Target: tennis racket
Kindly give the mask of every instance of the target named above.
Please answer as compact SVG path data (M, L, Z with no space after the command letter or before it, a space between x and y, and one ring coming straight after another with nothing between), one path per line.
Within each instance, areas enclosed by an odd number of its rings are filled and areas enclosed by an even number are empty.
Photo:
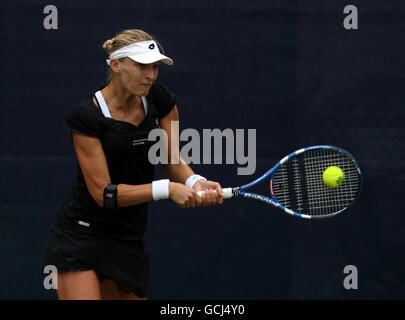
M316 219L335 216L341 213L351 206L358 197L362 187L362 175L359 165L352 155L340 148L331 146L322 145L303 148L292 153L280 160L274 167L257 179L243 186L223 189L223 200L235 197L249 198L262 201L280 209L289 214L303 218ZM323 173L329 166L336 166L342 169L345 175L343 182L338 187L332 188L327 186L323 181ZM269 180L268 195L263 195L246 191L262 182Z

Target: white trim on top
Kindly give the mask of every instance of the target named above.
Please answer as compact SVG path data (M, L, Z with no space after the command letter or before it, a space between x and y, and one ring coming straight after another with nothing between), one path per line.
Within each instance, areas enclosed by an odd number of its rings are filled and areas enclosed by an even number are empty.
M111 118L111 115L109 111L108 107L104 98L100 90L95 93L95 96L100 106L101 110L105 117ZM148 111L148 104L145 96L143 96L141 97L142 101L144 110L146 115Z
M147 101L145 96L142 96L141 98L142 100L145 113L145 115L147 114L148 110L148 106Z
M100 106L101 110L105 117L111 118L111 115L109 111L108 107L102 94L101 91L97 91L95 94L95 96Z

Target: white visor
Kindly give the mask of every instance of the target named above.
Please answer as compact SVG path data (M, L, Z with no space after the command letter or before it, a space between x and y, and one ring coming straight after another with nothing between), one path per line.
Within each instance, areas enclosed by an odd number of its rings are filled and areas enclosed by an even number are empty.
M117 59L125 57L128 57L137 62L144 64L148 64L156 62L161 61L166 64L171 65L173 64L173 60L166 56L160 53L158 46L155 41L151 40L147 41L137 42L136 43L123 47L111 53L109 57L106 61L109 66L110 64L110 59Z

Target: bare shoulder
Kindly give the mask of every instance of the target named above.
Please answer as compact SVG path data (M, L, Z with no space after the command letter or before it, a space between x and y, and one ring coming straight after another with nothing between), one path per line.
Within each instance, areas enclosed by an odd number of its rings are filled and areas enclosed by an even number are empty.
M99 106L94 96L92 99L94 105L98 108L99 108Z

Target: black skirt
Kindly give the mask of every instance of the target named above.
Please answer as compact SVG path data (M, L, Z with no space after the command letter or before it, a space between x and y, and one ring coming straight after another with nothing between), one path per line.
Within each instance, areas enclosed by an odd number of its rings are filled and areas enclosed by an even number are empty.
M134 293L139 297L146 297L148 284L149 268L149 261L143 240L130 240L120 237L116 237L90 230L86 227L82 226L78 226L74 228L61 227L53 224L51 230L48 240L47 248L42 270L48 265L56 266L58 272L94 270L99 280L110 279L116 282L118 289L126 293Z

